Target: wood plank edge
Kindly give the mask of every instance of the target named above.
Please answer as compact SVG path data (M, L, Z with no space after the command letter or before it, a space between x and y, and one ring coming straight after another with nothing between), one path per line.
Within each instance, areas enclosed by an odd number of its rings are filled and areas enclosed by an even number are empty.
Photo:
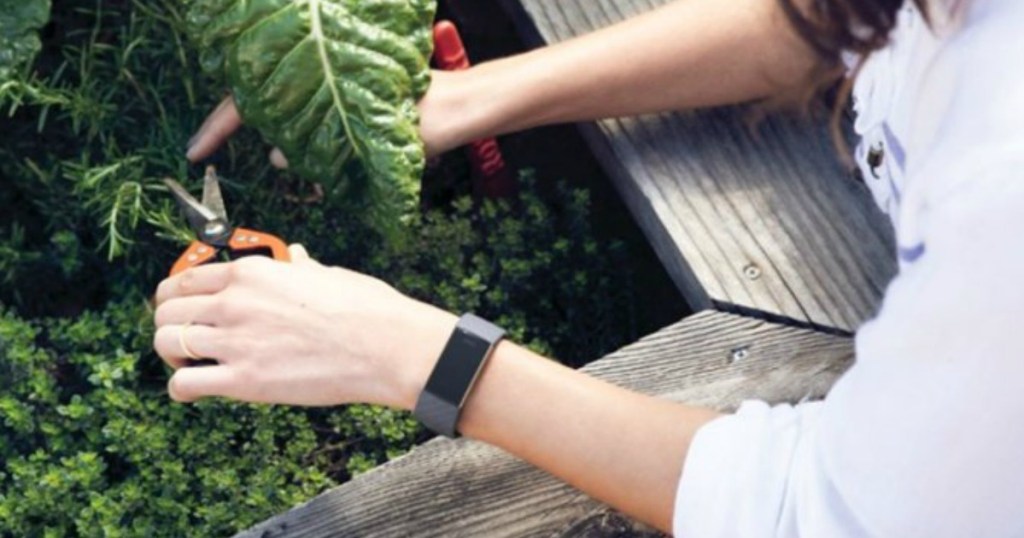
M835 327L797 319L744 306L726 302L712 300L712 308L717 311L768 322L784 326L798 328L833 336L849 338L854 336L856 328L846 327Z

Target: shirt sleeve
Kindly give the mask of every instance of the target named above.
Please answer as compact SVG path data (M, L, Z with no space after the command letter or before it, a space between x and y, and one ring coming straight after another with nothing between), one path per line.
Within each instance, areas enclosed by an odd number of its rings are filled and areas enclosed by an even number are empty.
M673 523L676 535L685 538L741 536L898 536L903 537L1024 536L1024 240L1024 76L974 52L1000 50L1002 60L1024 54L1019 26L1015 35L966 33L960 85L954 93L953 111L920 165L908 171L907 184L925 189L919 225L927 251L891 282L878 315L859 330L855 340L856 362L822 402L772 407L760 402L747 402L735 413L701 427L692 442L679 485ZM1004 39L997 48L985 39Z

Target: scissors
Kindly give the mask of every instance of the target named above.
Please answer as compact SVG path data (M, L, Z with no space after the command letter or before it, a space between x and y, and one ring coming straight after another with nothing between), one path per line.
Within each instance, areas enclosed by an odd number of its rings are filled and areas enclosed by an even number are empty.
M175 275L187 269L213 261L222 252L226 252L230 259L251 255L264 255L283 262L290 262L290 256L286 242L273 235L238 227L233 227L229 222L220 189L219 178L214 167L210 165L205 172L202 201L198 201L178 182L169 178L163 180L178 203L197 238L179 258L172 267L170 275Z

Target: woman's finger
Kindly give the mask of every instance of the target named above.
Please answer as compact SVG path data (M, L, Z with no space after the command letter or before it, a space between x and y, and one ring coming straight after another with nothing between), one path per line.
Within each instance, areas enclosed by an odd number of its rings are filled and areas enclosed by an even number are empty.
M163 302L156 310L154 314L154 323L157 328L167 325L181 325L187 323L191 323L199 325L222 326L231 321L226 318L225 299L219 294L201 295L183 297L177 297Z
M171 398L178 402L189 403L208 397L230 397L237 389L236 375L230 367L222 365L178 369L168 383L168 390Z
M186 156L190 161L195 162L206 158L219 148L242 124L242 119L232 96L229 96L213 111L190 142Z
M155 300L156 307L173 298L200 295L214 294L226 288L230 281L232 273L231 264L219 263L194 267L166 279L158 285Z
M269 157L270 162L275 168L282 169L287 169L289 165L288 161L284 154L280 149L275 147L271 151Z
M200 127L192 137L188 140L188 147L191 147L214 119L219 117L220 111L229 106L233 101L230 96L229 96L222 99L214 109L209 113Z
M221 361L225 359L225 340L226 334L224 330L202 325L166 325L157 329L154 338L154 348L158 355L170 366L176 370L188 365L189 360L211 359Z

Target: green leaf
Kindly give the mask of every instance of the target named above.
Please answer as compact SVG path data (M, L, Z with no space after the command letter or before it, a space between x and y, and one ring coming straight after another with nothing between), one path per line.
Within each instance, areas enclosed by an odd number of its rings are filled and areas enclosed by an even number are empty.
M37 31L48 22L50 10L50 0L0 0L0 83L7 81L20 69L31 62L41 47Z
M201 63L206 71L226 77L245 122L259 129L268 141L282 149L294 171L308 179L331 183L342 179L350 194L368 199L374 207L397 203L408 209L415 200L425 160L424 148L418 134L416 101L425 93L430 83L431 26L436 4L434 0L194 0L188 13L189 30L203 52Z

